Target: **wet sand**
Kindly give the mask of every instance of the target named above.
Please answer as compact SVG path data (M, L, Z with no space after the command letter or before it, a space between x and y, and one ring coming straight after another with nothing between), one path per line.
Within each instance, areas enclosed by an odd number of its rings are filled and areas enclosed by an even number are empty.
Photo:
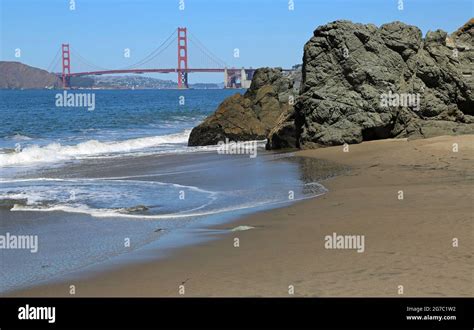
M216 229L251 226L255 229L220 234L218 239L179 249L168 257L119 267L70 281L43 285L11 293L15 296L69 296L69 285L76 285L76 296L186 296L289 296L289 286L293 286L295 296L473 296L473 259L474 135L409 141L403 140L388 140L374 141L349 146L349 152L343 152L343 146L301 151L296 156L311 157L348 166L352 169L348 173L323 181L329 192L321 197L297 203L287 207L253 214L230 224L220 225ZM325 236L334 233L345 235L365 235L365 249L363 253L348 249L325 249ZM453 152L453 143L458 144L459 152ZM458 240L458 246L453 248L453 238ZM311 176L311 165L304 174ZM239 247L235 247L235 238L239 238ZM184 295L178 292L184 285ZM403 200L398 199L402 190Z

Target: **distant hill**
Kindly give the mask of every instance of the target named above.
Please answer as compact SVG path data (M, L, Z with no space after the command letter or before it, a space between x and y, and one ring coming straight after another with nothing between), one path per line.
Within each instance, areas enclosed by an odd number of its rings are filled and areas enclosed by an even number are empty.
M131 75L125 76L92 76L88 78L93 79L94 83L93 88L117 89L172 89L177 88L177 83L170 80L165 80L143 76Z
M0 88L5 89L31 89L54 88L59 88L61 85L61 80L55 75L44 70L29 66L18 62L0 61Z

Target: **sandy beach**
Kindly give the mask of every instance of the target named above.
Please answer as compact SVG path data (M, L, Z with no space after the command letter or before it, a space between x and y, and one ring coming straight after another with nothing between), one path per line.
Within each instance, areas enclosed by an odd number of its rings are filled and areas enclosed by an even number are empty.
M286 207L254 214L217 228L231 228L239 226L253 226L250 230L230 232L214 240L176 250L171 256L141 263L136 263L84 277L72 283L67 281L39 286L14 292L12 296L69 296L69 285L76 285L76 296L126 296L139 297L186 296L283 296L329 297L370 296L473 296L473 186L474 136L466 135L416 140L378 140L350 146L347 153L342 146L300 151L294 157L308 157L333 162L350 167L349 172L321 182L330 190L327 194ZM362 235L366 238L364 251L360 253L353 249L325 249L325 236L335 233L345 235ZM289 286L294 287L294 295L289 294ZM180 295L180 285L184 285L184 294ZM235 247L235 238L239 238L239 247ZM304 175L311 175L310 167Z

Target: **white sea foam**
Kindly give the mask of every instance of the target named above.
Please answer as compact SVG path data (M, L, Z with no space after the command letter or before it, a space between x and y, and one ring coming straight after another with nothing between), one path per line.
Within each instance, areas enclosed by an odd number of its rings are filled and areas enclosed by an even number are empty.
M187 189L185 190L206 194L213 198L217 192L204 189L195 186L156 181L150 181L132 180L133 176L125 176L113 178L108 177L102 178L83 178L73 179L51 178L38 178L0 179L0 182L4 183L16 183L18 184L27 182L48 183L54 183L63 182L64 184L57 184L46 189L41 184L40 189L34 189L36 185L25 186L9 187L1 188L10 192L4 193L0 190L0 197L6 198L27 197L34 191L43 193L45 197L42 199L54 199L55 188L59 191L64 190L77 189L77 186L81 186L85 185L93 189L97 187L108 186L110 187L122 185L127 188L132 185L145 186L155 186L172 187L178 189ZM93 190L87 192L89 195L93 193ZM16 192L13 190L20 190ZM38 200L36 197L34 201Z
M91 140L74 145L62 145L59 143L52 143L45 146L32 145L25 148L18 153L0 154L0 167L6 166L27 165L37 163L56 162L76 159L113 153L129 153L138 150L170 144L182 144L187 142L191 130L187 130L180 133L167 135L138 138L121 141L106 142L102 142L95 140Z
M98 217L116 217L149 218L153 219L176 218L195 216L197 211L207 208L216 201L218 192L210 191L194 186L154 181L118 180L111 180L107 178L81 179L60 179L38 178L36 179L23 179L1 180L2 183L13 183L13 186L5 186L0 189L0 200L10 199L17 200L25 200L25 203L18 203L13 206L12 211L61 211L73 213L83 213ZM146 216L142 215L138 216L128 215L123 211L128 207L116 207L112 208L105 206L112 199L123 198L125 206L129 200L128 193L133 190L135 195L140 194L149 196L148 191L142 189L148 189L159 194L160 191L173 189L202 194L203 198L200 202L178 211L172 212L170 216L166 215ZM104 207L92 207L88 206L90 200L104 204ZM35 182L40 185L32 185L22 186L23 183ZM99 187L108 187L107 192L103 190L95 191ZM144 201L137 201L137 205L148 203ZM75 192L74 199L70 194L71 190ZM162 186L161 190L153 187ZM190 212L190 215L182 215Z
M9 139L17 141L27 141L32 140L32 138L25 135L19 134L18 133L14 134L15 135L9 137Z
M52 143L45 146L32 145L25 148L18 152L0 153L0 167L30 165L50 163L56 163L64 161L79 159L117 158L127 156L143 156L162 153L172 153L176 154L194 152L206 152L218 150L219 146L215 145L190 147L186 146L191 130L186 130L182 132L168 135L138 138L121 141L101 142L97 140L91 140L74 145L63 145L59 143ZM258 148L265 148L266 140L259 140L255 141L248 141L257 143ZM159 150L147 151L147 149L159 147L162 146L163 150Z
M233 232L238 231L244 231L256 228L252 226L241 225L243 226L238 226L230 230Z
M15 205L10 211L39 211L43 212L60 211L71 213L80 213L89 215L98 218L108 218L113 217L143 219L155 220L160 219L181 219L185 218L206 216L254 208L265 206L284 204L290 203L288 200L277 200L263 200L256 202L254 201L221 208L198 212L189 212L197 210L188 210L188 212L180 212L164 214L146 215L140 214L140 215L121 213L121 211L116 209L101 209L93 208L83 205L76 205L72 206L66 205L54 205L47 207L42 207L27 205ZM305 196L300 198L295 198L292 202L304 200L320 196L325 194L327 190L324 186L320 185L322 189L321 193L309 196Z

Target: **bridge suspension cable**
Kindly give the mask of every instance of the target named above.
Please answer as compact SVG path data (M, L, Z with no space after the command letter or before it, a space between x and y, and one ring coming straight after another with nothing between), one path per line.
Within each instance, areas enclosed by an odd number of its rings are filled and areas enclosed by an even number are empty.
M140 61L131 65L130 65L119 69L124 70L134 68L138 68L139 66L144 65L152 61L153 60L171 46L175 40L177 36L177 29L175 29L169 36L166 40L162 42L159 46L148 55Z
M213 53L207 49L201 41L191 32L189 32L189 41L199 49L207 58L211 60L211 62L218 65L219 67L223 68L227 67L227 64Z
M99 70L106 71L111 69L104 68L100 66L94 64L82 56L72 47L70 47L71 51L71 52L73 55L72 57L75 62L76 62L78 59L81 64L85 64L87 68L88 67L89 67L95 70Z
M84 57L78 52L67 44L63 43L61 48L56 54L48 69L53 68L58 61L62 63L62 71L55 73L62 77L63 87L68 89L71 77L111 74L126 74L135 73L139 74L148 73L174 73L178 75L178 88L188 88L188 74L206 72L217 73L219 72L224 73L224 83L226 87L235 86L233 82L239 75L241 78L241 86L247 86L250 79L253 73L253 69L238 69L232 68L228 69L228 64L211 51L193 34L184 27L179 27L172 32L161 44L138 62L116 69L108 69L95 64ZM167 64L165 60L169 60Z
M133 64L127 65L123 67L115 69L105 68L95 64L83 56L75 49L71 47L71 55L73 63L74 72L115 71L127 70L142 69L146 69L144 66L155 60L173 45L175 44L178 38L178 29L174 29L170 35L156 48L145 57L139 61ZM216 68L223 69L228 67L226 63L207 48L192 32L188 31L188 40L193 47L194 53L191 55L193 59L196 59L192 66L194 68L204 67L205 68ZM53 60L48 67L48 71L52 70L60 61L61 50L59 49ZM161 59L159 64L162 68L166 59ZM175 68L175 63L165 66L168 68ZM158 66L156 62L154 65Z
M57 52L53 59L48 66L46 70L49 72L53 72L53 70L57 67L59 67L59 58L61 50L62 49L58 48Z

